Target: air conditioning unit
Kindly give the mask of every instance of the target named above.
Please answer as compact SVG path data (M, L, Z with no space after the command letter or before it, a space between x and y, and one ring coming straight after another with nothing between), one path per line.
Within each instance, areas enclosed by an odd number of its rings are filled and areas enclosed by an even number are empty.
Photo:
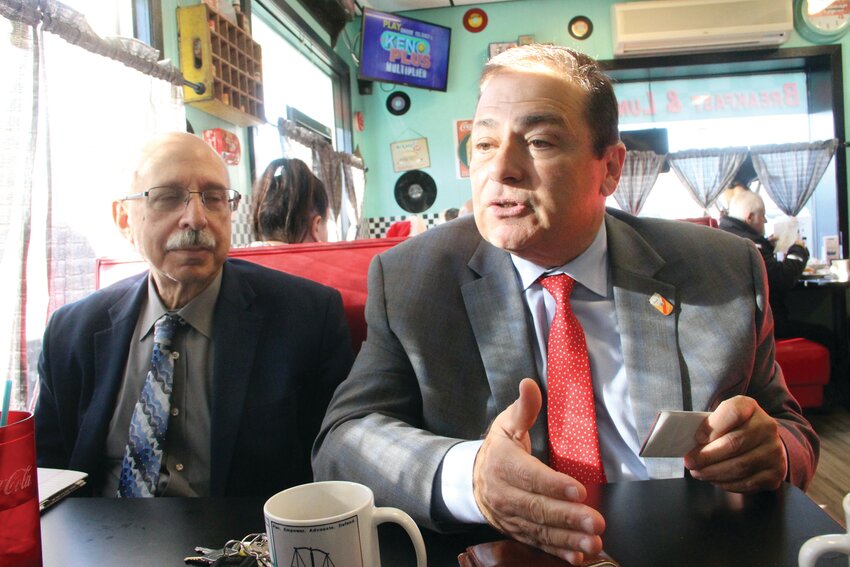
M789 0L652 0L612 5L612 19L614 56L629 56L775 47L787 41L793 28L793 2Z

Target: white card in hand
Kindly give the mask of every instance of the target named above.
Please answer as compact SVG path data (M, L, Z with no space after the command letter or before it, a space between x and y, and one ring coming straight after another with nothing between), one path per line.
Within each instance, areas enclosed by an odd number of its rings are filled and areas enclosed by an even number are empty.
M710 412L680 411L660 411L657 415L654 423L639 453L640 457L682 457L696 446L694 434Z

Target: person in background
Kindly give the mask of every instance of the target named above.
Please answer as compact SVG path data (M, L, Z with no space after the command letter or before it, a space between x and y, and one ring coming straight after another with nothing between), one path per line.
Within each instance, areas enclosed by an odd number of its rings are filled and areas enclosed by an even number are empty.
M272 161L257 181L253 190L252 219L253 246L288 244L310 242L328 242L328 234L329 200L323 183L312 173L307 165L302 160L282 158Z
M148 263L149 271L111 285L78 302L63 306L50 317L39 362L40 389L35 411L38 466L84 471L89 475L87 490L96 496L269 496L289 486L311 481L310 448L333 391L348 372L354 354L339 292L314 282L227 257L231 240L231 217L241 197L231 188L225 163L201 138L185 133L169 133L154 138L143 149L126 196L112 203L115 225Z
M744 188L736 192L729 202L727 215L720 218L719 228L753 242L761 254L767 273L770 305L774 316L774 337L781 338L805 337L832 348L832 333L824 326L798 321L794 321L790 318L786 302L787 294L800 279L809 258L809 252L801 239L790 246L781 262L777 257L774 248L775 237L765 238L765 203L759 194Z
M447 222L454 219L458 217L459 213L459 208L448 208L441 212L440 217L440 223Z
M776 366L762 261L753 245L721 231L688 223L636 217L604 206L618 184L626 151L618 134L618 106L611 83L591 58L564 47L535 44L510 49L490 59L483 72L471 136L471 178L474 214L432 229L377 256L370 267L366 313L369 332L348 378L337 389L314 447L313 462L316 479L346 479L370 485L379 505L400 506L425 526L446 530L480 522L577 564L602 550L605 519L585 502L586 484L690 476L731 491L746 493L777 489L784 480L805 488L814 473L819 443ZM661 409L710 411L685 458L643 458L637 453Z

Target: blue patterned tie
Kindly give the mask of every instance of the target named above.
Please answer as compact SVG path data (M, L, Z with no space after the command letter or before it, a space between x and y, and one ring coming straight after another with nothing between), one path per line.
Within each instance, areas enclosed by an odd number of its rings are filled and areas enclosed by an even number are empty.
M166 314L154 324L154 344L150 370L148 371L139 401L135 405L131 420L128 441L122 465L118 491L118 497L150 497L154 496L160 471L165 437L168 425L174 363L170 346L177 326L186 323L178 315Z

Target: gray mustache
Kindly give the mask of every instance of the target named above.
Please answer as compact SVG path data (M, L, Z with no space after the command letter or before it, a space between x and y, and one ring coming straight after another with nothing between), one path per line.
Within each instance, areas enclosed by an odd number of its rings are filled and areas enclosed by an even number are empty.
M166 250L171 250L192 247L216 248L216 239L208 232L204 230L185 230L171 235L167 241L166 246Z

